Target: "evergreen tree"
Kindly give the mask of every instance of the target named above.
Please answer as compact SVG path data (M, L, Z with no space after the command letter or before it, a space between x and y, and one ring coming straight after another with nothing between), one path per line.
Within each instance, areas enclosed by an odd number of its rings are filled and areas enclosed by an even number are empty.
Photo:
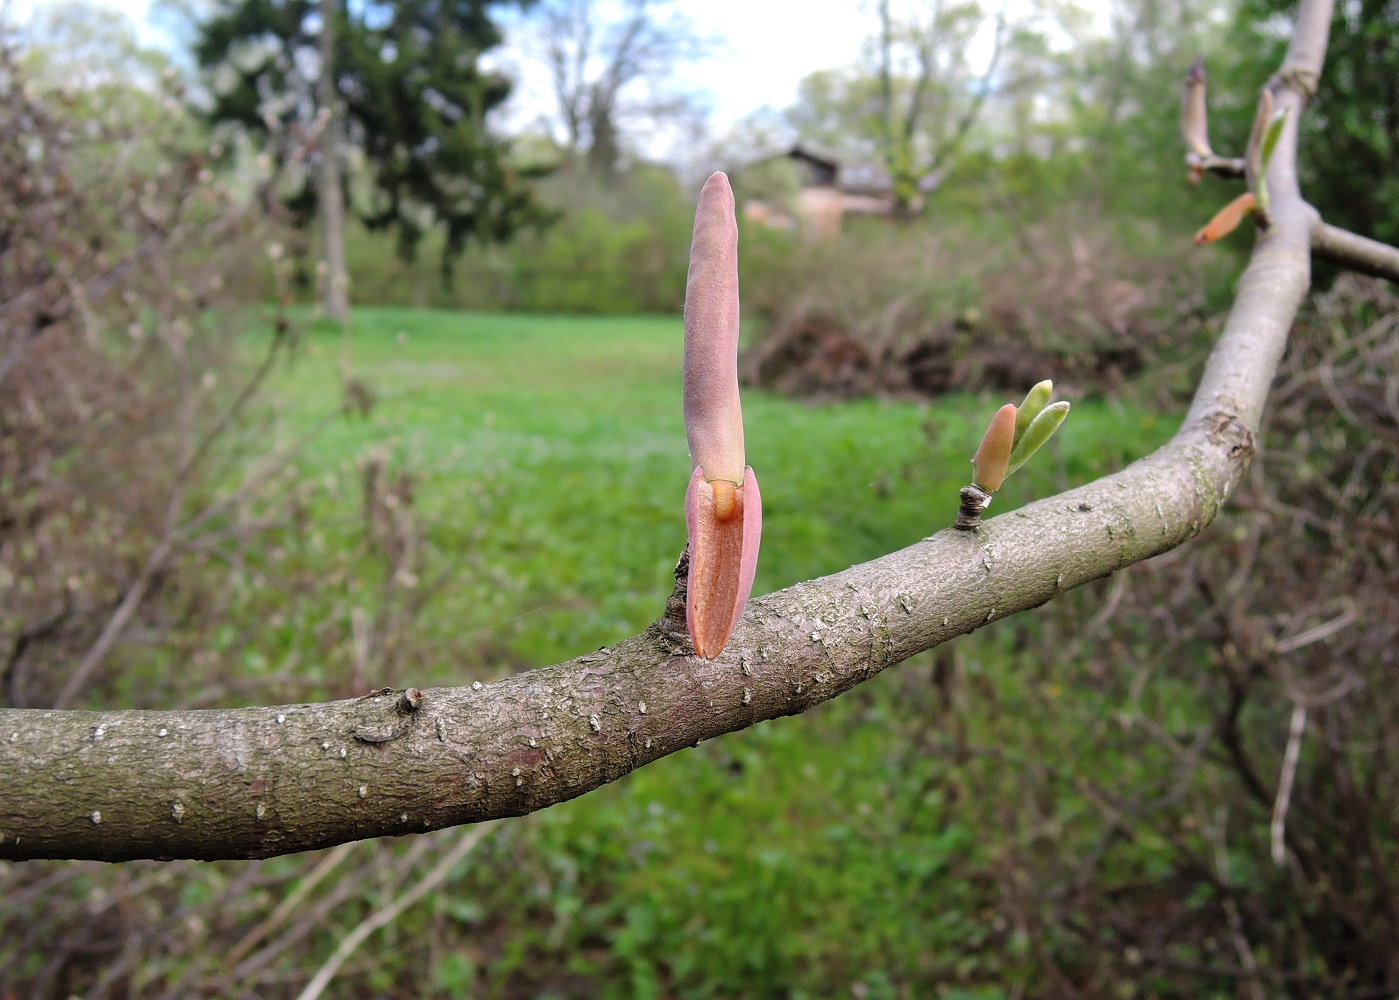
M444 277L470 237L485 241L507 239L520 225L542 219L528 183L540 172L511 164L509 143L489 130L486 116L509 96L510 81L479 66L480 57L502 41L488 0L393 0L337 5L332 72L339 109L321 109L315 91L322 63L317 47L321 24L318 0L229 0L201 25L195 52L199 65L210 72L212 102L206 113L212 122L237 124L257 138L285 178L283 198L298 224L309 223L317 209L315 161L322 147L318 140L332 110L340 111L344 141L363 155L368 184L354 185L360 196L346 199L368 227L395 230L400 255L411 259L424 232L435 225L445 228Z

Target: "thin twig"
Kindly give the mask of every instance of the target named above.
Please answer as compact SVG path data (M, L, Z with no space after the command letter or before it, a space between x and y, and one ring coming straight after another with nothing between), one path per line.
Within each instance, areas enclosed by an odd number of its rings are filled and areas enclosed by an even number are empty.
M297 1000L316 1000L354 950L376 931L387 925L443 882L458 863L489 833L493 831L495 822L481 824L469 830L418 883L387 906L366 918L350 932L299 995Z
M1326 639L1356 622L1359 617L1353 602L1345 601L1344 609L1337 617L1282 640L1277 643L1274 651L1281 654L1289 653L1321 640Z
M225 962L227 967L234 967L262 940L300 906L308 894L356 848L360 842L354 841L339 845L329 852L297 885L282 901L271 914L259 923L242 938L227 955Z
M1203 157L1193 153L1187 153L1186 158L1187 165L1193 170L1210 173L1222 178L1230 179L1243 178L1246 173L1246 164L1244 158L1224 157L1213 154Z
M1300 753L1300 745L1307 718L1307 708L1298 703L1293 710L1280 781L1271 821L1271 854L1275 865L1282 866L1286 861L1284 838L1286 817L1290 804L1290 799Z
M1313 227L1311 245L1315 255L1353 271L1385 279L1399 284L1399 249L1322 222Z
M1266 994L1259 976L1259 968L1244 930L1241 916L1233 896L1227 894L1224 898L1224 906L1236 951L1240 958L1245 975L1241 977L1248 981L1249 992L1252 1000L1266 1000Z

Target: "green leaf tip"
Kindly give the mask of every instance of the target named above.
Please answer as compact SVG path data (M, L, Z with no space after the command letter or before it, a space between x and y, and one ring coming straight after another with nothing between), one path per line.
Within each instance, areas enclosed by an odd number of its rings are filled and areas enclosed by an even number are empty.
M1072 405L1067 401L1060 401L1047 406L1032 420L1022 436L1012 449L1006 474L1011 475L1048 441L1065 419Z
M1289 109L1285 107L1270 119L1264 134L1261 146L1261 174L1266 176L1273 155L1288 117Z
M1018 444L1028 427L1049 403L1053 393L1053 384L1051 380L1044 380L1032 387L1027 394L1017 412L1014 433L1014 443Z
M1266 180L1266 167L1263 150L1266 135L1274 115L1274 97L1270 86L1266 86L1260 92L1259 101L1245 152L1245 173L1249 189L1255 196L1258 208L1265 220L1268 212L1268 194Z

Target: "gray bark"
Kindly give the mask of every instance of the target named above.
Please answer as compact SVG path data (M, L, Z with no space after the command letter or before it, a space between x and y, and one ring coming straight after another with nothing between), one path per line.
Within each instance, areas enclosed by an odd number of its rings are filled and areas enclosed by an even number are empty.
M181 712L0 710L0 858L250 858L320 848L342 842L525 814L586 793L661 757L757 722L807 711L905 658L1185 542L1214 519L1246 469L1271 380L1309 281L1311 244L1320 221L1299 195L1295 171L1296 124L1320 67L1333 0L1302 0L1296 35L1280 76L1278 103L1292 110L1269 176L1274 215L1239 282L1236 301L1182 427L1166 446L1117 474L984 522L977 531L944 530L896 553L752 601L721 657L699 661L662 621L636 637L574 660L488 683L319 704ZM958 499L949 495L946 509L929 515L950 520Z
M1316 255L1346 268L1399 283L1399 249L1377 241L1325 224L1320 224L1313 230L1312 249Z

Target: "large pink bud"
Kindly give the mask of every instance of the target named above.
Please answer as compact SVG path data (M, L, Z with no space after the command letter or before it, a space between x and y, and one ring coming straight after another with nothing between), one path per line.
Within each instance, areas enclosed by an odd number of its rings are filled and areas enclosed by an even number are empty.
M689 563L687 599L687 628L698 655L710 660L720 654L749 597L754 579L761 526L761 502L754 473L746 466L737 373L739 314L736 219L733 194L725 173L715 173L705 182L697 207L684 311L685 334L683 403L686 431L693 470L686 499Z

